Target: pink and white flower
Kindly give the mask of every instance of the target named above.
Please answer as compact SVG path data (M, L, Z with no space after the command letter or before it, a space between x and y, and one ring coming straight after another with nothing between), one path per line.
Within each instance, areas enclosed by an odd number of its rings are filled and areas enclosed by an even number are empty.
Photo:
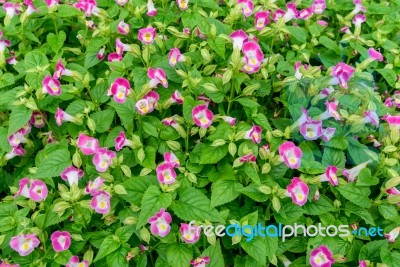
M298 12L298 17L296 18L306 20L309 18L313 15L313 12L311 8L306 8L304 9L303 9Z
M237 0L237 3L241 5L241 9L244 16L247 17L251 16L253 12L254 6L254 2L253 4L252 0Z
M32 127L29 121L27 124L22 127L22 128L17 131L17 132L22 134L24 135L28 135L31 131Z
M39 239L35 236L37 235L33 233L34 234L22 234L12 237L9 243L10 247L14 250L19 253L20 256L25 256L31 253L40 243Z
M25 12L26 15L28 16L35 12L38 12L38 9L33 5L33 1L31 0L24 0L24 4L28 7L27 8Z
M308 118L307 121L300 125L300 132L306 140L315 140L322 136L322 121L320 120L314 120L310 118Z
M34 125L37 128L41 128L45 126L46 124L47 116L45 112L35 111L33 111L32 115L29 121L29 123Z
M3 258L0 263L0 267L20 267L20 266L19 264L15 264L7 263Z
M369 160L367 161L362 163L350 169L344 169L342 170L342 174L347 178L350 183L355 181L361 171L362 170L370 163L373 161Z
M302 150L298 147L292 142L291 141L287 141L285 142L279 146L279 154L281 158L289 168L293 169L297 169L300 167L301 163L302 154Z
M326 169L325 173L320 176L320 181L322 182L329 181L333 187L338 185L338 179L336 173L337 175L337 167L335 166L328 166Z
M48 190L46 185L43 181L39 180L33 180L30 185L29 192L30 199L36 202L39 202L46 199L48 195Z
M157 104L158 99L159 101L159 96L157 92L153 91L151 91L143 97L143 99L138 101L135 105L135 106L137 110L141 115L146 115L144 114L150 113L154 110Z
M189 0L176 0L176 2L180 10L183 11L187 9L188 9Z
M244 134L244 139L248 139L252 140L253 143L260 143L261 141L261 136L262 128L260 126L254 125L250 130L246 131L245 136Z
M359 266L357 267L367 267L368 265L367 266L367 261L365 260L360 260L359 262Z
M11 2L5 2L3 6L3 10L4 10L6 14L6 18L7 20L11 20L14 16L19 14L19 11L21 8L20 4Z
M121 55L115 52L111 53L110 53L107 58L108 62L121 61L123 60L121 59L123 59Z
M284 17L284 16L286 12L284 10L280 9L276 9L272 16L272 17L274 21L274 22L278 22L279 19L283 17Z
M69 261L66 265L65 267L88 267L89 265L88 261L87 260L83 260L82 262L79 261L79 257L77 256L72 256L69 260Z
M340 120L341 118L340 114L337 111L337 109L338 101L336 100L331 102L327 101L325 103L326 107L326 111L323 114L322 113L320 118L323 120L333 117L334 118L337 120Z
M177 90L175 90L171 96L169 100L170 104L171 103L183 104L184 99L180 92Z
M170 126L177 130L178 130L179 126L179 124L175 121L174 117L166 117L168 118L164 118L162 121L163 124L167 126Z
M211 110L209 110L207 105L205 104L201 104L193 108L192 113L192 117L196 125L203 128L208 128L212 123L214 116L214 115Z
M105 56L105 47L101 48L97 54L97 59L99 60L103 60Z
M125 35L129 34L130 30L130 25L124 22L124 20L122 20L118 23L117 28L118 32L121 34Z
M149 83L150 88L154 88L158 86L157 85L161 83L162 84L164 88L168 88L168 81L166 77L166 75L163 69L161 68L149 68L147 74L150 79L151 79Z
M128 146L132 147L133 145L132 141L126 138L125 134L122 130L119 135L115 138L115 147L116 151L120 151L124 146Z
M371 123L376 126L379 126L379 117L376 112L375 110L364 111L364 123Z
M143 43L148 45L152 44L156 36L156 29L152 27L149 27L145 28L139 29L138 34L138 39Z
M67 167L61 174L60 176L64 181L68 181L69 186L72 186L72 184L76 184L74 185L78 186L78 180L83 177L84 173L83 171L71 165L72 166Z
M63 76L63 75L72 77L73 76L77 76L77 74L75 72L65 68L65 67L61 59L57 62L56 67L56 69L54 75L53 73L53 78L56 79L62 78L60 77Z
M58 230L53 233L52 233L51 237L52 245L53 249L57 252L68 250L71 244L71 234L67 231L58 231Z
M366 10L365 6L362 5L362 0L353 0L353 2L355 5L355 7L353 11L352 10L352 14L356 14L360 12L360 11L364 13L366 12Z
M258 72L260 69L261 65L254 67L246 65L244 65L240 70L243 72L248 74L252 74Z
M312 5L311 7L312 11L316 14L320 14L323 13L323 12L326 8L326 4L325 0L315 0Z
M323 27L327 27L328 26L328 22L327 22L323 20L317 20L317 23Z
M123 6L129 1L127 0L115 0L118 5Z
M391 130L395 130L399 131L400 129L400 116L398 116L386 115L382 117L382 118L387 121Z
M246 65L253 67L257 67L261 64L264 59L264 55L260 47L256 42L252 41L248 41L243 44L242 51L245 57L246 63Z
M168 235L171 229L170 223L172 222L172 218L170 214L166 212L164 208L161 208L160 211L155 213L155 216L149 218L148 221L150 224L150 229L153 235L157 236L164 237Z
M30 198L29 190L29 186L30 182L29 178L22 178L19 182L19 188L17 192L15 193L14 197L16 197L20 195L26 197L26 198Z
M329 142L329 141L334 135L336 131L336 128L330 127L328 127L322 130L322 132L321 139L325 142Z
M116 78L109 89L107 93L108 96L113 95L113 98L115 102L120 103L125 103L127 97L130 93L131 86L128 80L124 78Z
M196 226L193 226L190 224L181 223L180 230L182 240L186 243L188 243L192 244L198 241L200 237L200 230L202 229Z
M56 122L58 126L61 126L64 121L73 122L79 124L79 120L75 117L67 113L60 108L58 107L54 117Z
M290 183L287 187L287 195L291 197L293 201L296 205L302 206L307 202L307 198L309 193L309 189L307 184L303 182L300 178L296 177L294 177L291 181L291 185Z
M306 71L308 68L308 64L304 64L304 65L299 61L298 61L294 64L295 74L295 78L299 80L303 77L303 75L300 71L300 68L303 67Z
M43 79L42 84L43 85L42 92L44 94L55 95L57 96L61 94L60 82L56 79L50 76L51 75L45 75L47 76Z
M397 237L399 236L400 232L400 227L396 227L387 234L384 235L386 239L389 239L387 240L391 243L394 243Z
M241 50L244 42L247 41L248 38L246 33L242 30L237 30L230 34L230 38L232 39L233 43L233 49L236 49Z
M157 13L157 9L156 9L152 0L148 0L147 5L147 10L148 10L146 14L150 17L152 17L156 15Z
M8 141L10 145L10 146L15 147L21 144L22 143L26 143L27 141L27 140L24 135L24 134L18 131L17 132L12 134L8 137Z
M164 156L164 161L167 163L171 163L175 166L173 167L178 167L180 166L180 162L179 160L173 152L166 152L165 154L164 152L163 158Z
M186 60L185 56L182 55L179 49L180 48L172 48L169 53L168 55L168 59L170 66L174 67L178 62L184 62Z
M240 157L239 161L244 163L247 162L256 162L256 156L253 154L251 153Z
M267 24L271 23L270 22L269 17L270 12L268 11L260 11L256 13L255 14L254 19L255 17L254 23L255 27L257 30L261 30L265 28Z
M174 169L175 165L175 163L169 162L163 162L156 167L157 178L160 183L165 184L171 184L175 182L177 174L176 173Z
M44 0L44 1L48 7L49 8L53 7L54 6L59 4L59 0Z
M190 264L194 267L205 267L210 261L210 257L208 256L204 257L199 257L195 259L192 259L190 262Z
M343 88L347 89L348 87L347 83L353 75L355 71L353 67L346 64L342 62L341 62L337 64L337 65L333 67L332 72L332 76L334 77L331 81L331 85L339 84Z
M116 157L116 153L113 151L109 150L106 148L99 148L96 152L93 158L93 163L95 166L97 171L100 172L105 172L111 164L112 160L112 159Z
M122 59L123 52L128 52L132 51L132 47L130 45L123 43L122 42L119 37L118 39L117 37L116 42L116 52L120 57L121 55L121 61ZM110 61L110 55L112 60L113 58L113 62L114 61L118 60L119 58L115 56L116 55L111 56L113 53L108 56L108 60Z
M86 155L90 155L95 154L99 147L99 143L97 138L91 137L81 133L82 134L79 134L77 141L77 146L81 149L82 153Z
M296 5L296 3L292 2L294 3L288 3L286 4L287 10L284 16L283 15L285 22L291 21L289 20L296 19L298 16L298 11Z
M353 19L352 22L356 27L360 27L362 23L366 21L366 16L361 14L357 14Z
M78 1L74 6L78 9L85 12L86 17L88 17L92 15L99 16L100 14L100 10L97 6L97 4L96 0L78 0Z
M14 147L13 147L11 152L10 152L5 155L5 159L8 160L9 160L15 157L16 156L21 156L26 154L26 151L19 145Z
M9 51L10 57L6 59L7 64L11 65L15 65L19 62L16 59L15 53L13 51ZM1 45L2 39L1 41L0 39L0 47ZM0 49L1 51L1 47Z
M396 106L398 108L400 108L400 91L398 90L394 92L392 100L392 104Z
M368 50L368 54L370 58L373 62L373 60L379 61L383 61L383 55L379 52L377 51L373 48L369 48Z
M95 210L98 213L103 214L107 214L110 210L111 206L110 199L110 194L104 191L100 190L94 194L92 199L90 203L91 208Z
M235 118L228 116L219 116L219 118L220 118L224 121L228 123L232 126L236 124L236 118Z
M104 182L104 179L100 178L102 177L98 177L93 181L89 181L86 187L85 188L84 192L85 194L89 194L93 196L97 193Z
M322 245L317 248L312 250L310 255L310 259L309 261L312 267L330 267L336 262L334 261L332 253L327 246Z

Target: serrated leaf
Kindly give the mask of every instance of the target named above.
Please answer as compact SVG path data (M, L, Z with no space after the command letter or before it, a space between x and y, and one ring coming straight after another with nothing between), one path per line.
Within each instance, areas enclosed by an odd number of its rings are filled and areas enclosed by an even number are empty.
M203 251L202 256L208 256L210 257L210 261L207 267L223 267L225 266L224 262L224 258L222 253L220 244L219 239L214 246L212 245L211 245L206 249Z
M225 59L225 39L221 37L217 37L214 39L210 39L209 38L208 43L213 50L220 56L224 59Z
M12 110L9 120L8 136L9 136L17 131L27 124L27 123L30 119L32 114L32 110L29 109L24 106L15 106Z
M37 178L41 178L52 177L60 176L61 172L67 167L71 165L71 163L70 154L68 150L63 149L59 149L51 152L45 155L41 161L39 166L35 166L39 168L38 169L36 173L33 175Z
M242 184L239 183L234 180L230 180L224 179L223 180L219 180L214 183L213 183L211 191L211 207L215 207L229 202L233 200L239 196L240 192L243 188Z
M113 239L117 239L118 241L118 237L114 236L107 236L103 241L100 247L99 251L96 256L94 260L94 262L96 262L101 259L105 257L113 252L119 248L121 244L117 241Z
M344 186L341 186L337 187L337 189L343 197L344 197L348 200L357 205L364 208L368 208L371 206L371 202L369 198L368 197L371 192L369 188L367 187L361 187L357 186L353 183L349 183Z
M227 155L228 151L228 145L218 146L220 147L214 147L207 145L202 151L202 152L199 164L214 164L218 162Z
M172 243L174 244L169 244L167 245L165 250L168 262L171 266L178 267L187 267L190 265L190 261L192 258L193 253L191 248L181 243Z
M334 208L331 200L326 197L323 195L321 195L319 199L316 201L310 202L308 201L303 207L306 213L307 214L314 215L318 215L326 213L334 210Z
M99 111L95 113L93 113L90 117L94 120L96 127L96 132L102 133L107 131L110 127L114 117L114 111L110 109L106 109L108 110Z
M64 31L60 31L57 35L53 33L49 33L46 38L47 42L53 51L53 52L58 53L58 52L62 47L66 39L66 35Z
M36 71L37 69L42 67L48 64L48 60L46 56L42 52L38 51L31 51L26 54L24 60L25 70L34 70Z
M246 241L246 237L242 237L242 239L240 243L241 247L253 258L260 264L264 266L266 263L266 257L267 257L265 244L265 240L258 236L250 240L251 241Z
M381 74L390 86L394 87L397 79L396 72L394 70L388 69L376 69L377 72Z

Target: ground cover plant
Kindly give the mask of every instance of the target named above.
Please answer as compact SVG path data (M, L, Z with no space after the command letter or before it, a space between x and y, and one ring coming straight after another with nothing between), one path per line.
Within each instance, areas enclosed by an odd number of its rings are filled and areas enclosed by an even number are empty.
M400 168L400 5L399 1L324 0L287 2L270 0L148 0L86 0L72 1L44 0L2 1L0 16L0 266L147 266L170 267L347 266L400 266L399 240ZM277 232L266 230L301 225L298 235L276 236ZM235 234L218 231L220 225L227 227L234 226ZM331 227L324 233L316 233L314 226ZM340 226L349 230L345 236L336 231Z

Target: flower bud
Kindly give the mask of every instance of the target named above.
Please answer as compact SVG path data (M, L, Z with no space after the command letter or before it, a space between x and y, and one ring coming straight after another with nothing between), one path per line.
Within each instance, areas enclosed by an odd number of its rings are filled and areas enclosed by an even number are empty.
M129 179L132 175L131 170L127 165L121 165L120 167L125 176L129 177Z
M259 189L261 192L267 195L271 194L272 190L270 187L263 185L264 186L260 186Z
M180 143L176 141L169 140L167 141L166 142L168 146L171 150L176 151L181 149L181 147Z
M228 150L231 156L235 156L235 155L237 151L237 147L235 143L231 142L230 144L229 142L228 149Z
M150 233L147 228L142 228L140 232L140 235L141 239L147 243L151 242L150 241Z
M123 186L119 184L120 185L115 185L114 188L115 193L117 193L119 195L126 195L127 193L127 192Z

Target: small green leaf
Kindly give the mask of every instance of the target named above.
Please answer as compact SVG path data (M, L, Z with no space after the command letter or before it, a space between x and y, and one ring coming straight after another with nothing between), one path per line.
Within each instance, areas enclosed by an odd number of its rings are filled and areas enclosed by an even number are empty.
M40 68L48 64L49 63L47 57L42 52L38 51L31 51L26 54L24 59L25 69L27 71L37 71L39 67Z
M90 116L94 121L96 126L96 132L102 133L107 131L110 127L114 117L114 111L110 109L106 109L108 110L99 111L95 113Z
M364 208L368 208L371 206L371 202L369 198L368 197L371 192L369 188L370 187L361 187L357 186L353 183L349 183L344 186L337 187L337 189L343 197L344 197L348 200L357 205Z
M59 149L51 152L43 156L45 157L40 161L37 172L33 175L37 178L41 178L52 177L60 176L61 172L67 167L71 165L71 163L70 154L68 150L63 149Z
M32 110L29 109L24 106L20 105L22 106L13 106L11 114L9 120L8 136L9 136L17 131L27 124L27 123L30 119L32 114Z
M100 247L99 251L96 256L94 260L94 262L96 262L101 259L105 257L113 252L119 248L121 244L118 237L113 235L111 236L107 236L103 241Z
M66 39L66 35L64 31L60 31L59 33L58 31L58 35L56 35L53 33L49 33L47 36L47 42L53 51L53 52L58 53L58 52L62 47Z
M229 202L233 200L239 196L240 192L243 188L242 184L239 183L234 180L222 179L224 180L219 180L214 183L213 183L211 191L211 207L215 207Z

